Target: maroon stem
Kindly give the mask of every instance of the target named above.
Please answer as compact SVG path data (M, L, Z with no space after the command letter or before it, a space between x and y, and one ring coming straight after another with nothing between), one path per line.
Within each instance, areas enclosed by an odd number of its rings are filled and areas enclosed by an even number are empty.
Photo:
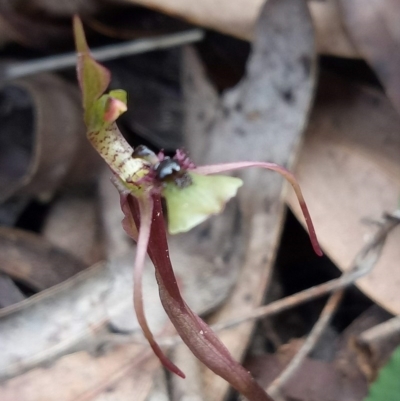
M159 286L160 298L165 310L179 335L196 357L215 373L225 379L237 390L251 401L273 401L244 368L236 361L232 357L227 349L207 324L189 308L181 296L170 260L165 224L162 210L161 199L159 195L153 195L154 206L150 237L148 248L148 253L154 264L156 271L156 276ZM129 200L134 218L138 222L138 210L136 202L133 198Z

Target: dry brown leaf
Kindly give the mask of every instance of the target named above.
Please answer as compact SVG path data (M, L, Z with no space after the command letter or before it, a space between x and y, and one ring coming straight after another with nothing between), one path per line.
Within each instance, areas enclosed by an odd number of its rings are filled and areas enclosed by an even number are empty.
M1 88L1 97L2 105L1 109L2 129L0 136L0 202L13 195L22 194L45 197L53 194L56 189L67 181L71 183L81 182L95 174L100 159L85 138L77 88L50 74L40 74L32 77L11 82Z
M102 234L100 224L99 212L94 189L90 191L75 191L61 194L55 201L46 217L42 231L42 235L50 242L56 246L68 252L89 267L103 258Z
M41 15L40 18L34 18L12 11L6 11L2 10L0 17L0 25L4 31L5 38L9 41L16 42L25 47L43 50L56 49L59 51L63 49L67 50L68 45L72 40L72 33L69 24L65 23L60 24L60 21L52 21L48 20Z
M155 356L148 352L147 347L133 344L117 346L108 350L100 356L94 356L83 351L64 356L47 367L37 368L1 384L0 389L0 400L5 401L104 401L127 400L144 401L147 397L152 386L154 374L159 367L159 362Z
M364 57L375 71L384 87L388 96L400 114L400 3L398 0L340 0L339 3L341 7L343 20L349 36L354 44L359 54Z
M364 331L388 319L389 314L378 306L375 305L369 308L354 320L344 331L341 336L338 346L338 352L335 359L335 367L344 375L355 381L364 381L364 393L368 383L367 378L371 379L371 371L372 366L369 360L366 359L364 353L356 343L356 338ZM342 392L351 391L352 386L351 382L346 382ZM358 395L360 400L366 393Z
M120 284L106 265L101 264L88 269L59 285L55 286L13 306L0 310L0 352L2 356L0 360L0 377L16 375L44 361L50 361L61 354L65 353L82 341L93 338L96 333L106 322L109 315L111 293ZM115 299L111 304L117 309L118 305ZM124 292L120 295L124 298Z
M360 378L356 379L352 376L347 376L337 368L333 362L327 362L306 358L303 362L301 367L287 383L282 392L288 400L305 401L359 401L367 394L367 383ZM247 366L261 383L266 387L270 384L275 377L282 371L287 363L283 362L279 355L275 354L265 354L267 355L258 356L251 358Z
M24 301L0 310L0 377L16 375L41 363L50 361L74 349L85 347L98 340L98 335L109 326L116 330L124 333L134 331L139 329L132 305L132 283L133 249L129 253L118 258L114 257L108 265L100 263L63 282ZM234 276L227 280L223 275L224 269L218 272L214 268L221 267L221 263L214 265L212 259L202 257L198 254L193 254L178 241L171 248L171 257L181 284L185 299L196 312L201 314L214 308L224 300L230 290ZM158 291L153 269L149 262L145 271L143 282L144 302L149 323L156 333L164 326L166 316L159 300ZM119 208L118 199L114 206ZM112 189L118 198L118 192Z
M101 1L95 0L70 0L66 2L62 2L50 0L29 0L29 4L26 4L24 0L11 1L7 0L0 0L0 7L2 11L10 12L17 11L26 15L41 15L57 17L65 17L72 16L75 14L83 14L93 13L99 10L101 5Z
M363 87L355 86L331 76L325 76L322 80L319 93L296 171L298 177L309 205L322 246L330 258L344 271L349 269L356 254L376 230L374 225L362 221L366 219L380 219L385 212L391 212L397 208L400 184L400 118L386 97L378 91ZM400 278L398 263L400 259L400 230L395 230L388 239L382 254L372 273L359 281L357 285L376 302L393 313L400 314L400 299L398 295ZM294 196L289 192L287 201L300 219L301 214Z
M308 0L308 4L311 12L316 32L316 46L319 53L344 57L356 58L360 57L358 52L349 39L346 31L344 30L337 0L312 1Z
M267 160L290 166L295 156L303 129L306 122L313 94L315 75L315 59L313 31L307 7L301 2L271 0L267 4L260 18L257 36L244 79L234 88L224 93L222 99L218 98L215 90L207 80L201 64L193 50L188 50L185 55L184 84L187 112L186 130L188 147L195 162L207 163L246 160ZM235 289L215 319L222 320L231 318L252 309L262 302L269 279L284 212L281 196L283 182L279 176L255 169L250 169L239 173L245 183L236 202L231 202L224 214L205 223L190 233L193 239L197 232L197 249L202 249L203 254L218 255L230 266L242 266ZM239 359L243 356L253 327L251 323L221 333L221 338L235 357ZM228 388L227 383L206 371L205 376L205 399L211 401L224 399Z
M40 291L60 283L81 271L86 267L84 263L78 259L47 241L40 236L36 234L17 229L5 227L0 227L0 271L6 273L13 278L24 283L33 290Z
M168 14L182 18L192 23L219 31L242 39L253 40L256 21L265 0L200 0L196 1L178 0L123 0L127 2L142 5ZM327 0L323 1L307 1L315 23L318 49L319 52L348 57L358 57L354 48L343 31L337 9L335 0Z
M387 319L389 314L377 306L372 306L357 318L342 333L335 346L338 350L333 360L328 362L307 358L303 361L301 366L287 382L281 392L289 399L308 401L360 401L366 396L368 389L368 381L365 374L366 367L370 370L371 365L367 365L365 357L355 343L355 338L363 331ZM303 340L294 340L278 349L277 353L250 357L247 366L255 376L266 387L275 379L296 354Z
M398 315L378 324L375 326L366 330L357 337L357 344L360 349L360 353L363 357L365 361L364 365L370 366L366 373L371 382L372 381L376 380L379 371L388 361L395 350L400 344L400 315Z

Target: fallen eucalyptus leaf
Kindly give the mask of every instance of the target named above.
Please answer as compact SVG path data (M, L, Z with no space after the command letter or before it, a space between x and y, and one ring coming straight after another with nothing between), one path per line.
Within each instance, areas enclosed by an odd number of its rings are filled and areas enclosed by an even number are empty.
M24 301L0 310L0 378L14 376L41 363L48 362L75 349L84 348L98 341L98 335L110 326L115 331L126 333L139 329L132 307L132 269L133 251L117 259L115 257L109 264L99 263L67 280ZM188 303L196 312L201 314L214 308L223 301L230 289L232 279L228 280L229 285L221 270L214 281L213 272L215 268L213 260L193 255L179 244L172 246L172 259L181 283L183 293ZM144 275L144 301L150 325L157 331L163 327L166 317L158 297L158 290L152 268L149 264ZM197 291L200 282L204 291Z
M109 317L117 314L131 299L130 295L132 286L130 271L127 263L114 264L113 268L104 263L100 263L57 285L15 305L11 306L0 311L0 350L2 357L0 363L0 377L14 376L42 362L49 361L69 351L82 342L93 341L96 335L109 321Z
M98 210L98 203L95 197L96 193L93 187L86 191L71 191L62 193L53 203L45 219L42 230L42 235L50 242L56 246L68 252L87 266L90 266L101 260L104 253L102 241L103 232L100 222L100 218Z
M200 0L195 2L188 2L184 0L124 0L124 2L138 4L156 10L160 10L164 13L182 18L189 22L246 40L254 40L255 25L259 14L265 1L261 0L220 0L216 2L212 0ZM336 5L334 0L326 0L322 1L307 1L315 23L317 34L318 51L345 57L357 57L356 51L343 31Z
M341 270L346 271L350 268L357 252L376 231L373 225L365 223L365 219L373 220L380 219L385 212L391 212L397 208L400 182L400 138L398 134L400 127L400 118L383 93L373 89L355 85L331 75L322 75L315 109L311 116L310 123L295 171L308 199L324 250ZM400 299L398 295L400 248L400 230L394 230L388 239L379 260L371 273L357 282L357 286L376 302L394 314L400 313ZM301 211L297 207L295 198L288 192L288 201L299 220Z
M259 19L258 32L243 80L235 87L224 93L222 100L218 98L216 91L209 82L198 58L191 48L185 52L184 84L185 104L187 108L187 117L185 130L187 146L195 163L210 163L243 160L268 160L290 167L299 145L301 134L304 128L313 96L315 77L315 59L313 30L307 7L302 2L268 0ZM210 256L219 255L223 264L230 266L242 266L235 288L228 300L213 319L222 320L250 310L261 303L268 284L284 211L281 197L282 183L281 177L251 168L237 174L245 183L222 216L218 216L196 228L185 236L184 247L192 242L191 249L197 249ZM236 360L243 356L252 331L253 324L246 324L219 335ZM205 399L212 401L225 399L228 386L222 380L206 372L204 378Z
M60 283L81 271L86 267L84 263L70 254L55 246L36 234L18 229L5 227L0 227L0 271L23 283L35 291L40 291Z
M342 18L347 32L358 52L372 67L383 85L388 96L400 114L400 30L399 26L400 12L400 3L395 0L339 0Z
M50 74L41 74L28 78L14 81L1 88L0 95L0 116L3 126L0 136L0 201L4 201L12 195L20 194L47 197L63 184L81 182L94 176L100 159L90 147L84 135L84 129L78 99L78 93L76 89L59 78Z
M155 355L150 355L144 346L133 344L108 347L99 355L92 355L84 351L77 352L62 357L53 363L45 367L40 367L0 384L0 397L2 401L40 401L47 400L70 401L110 401L131 399L137 401L145 401L152 387L154 373L159 367L159 363Z
M71 31L68 25L59 21L53 21L48 18L43 18L43 15L31 17L22 13L12 10L4 10L4 6L0 15L0 23L4 28L5 32L5 36L9 41L16 42L23 46L44 51L55 50L59 51L67 48L72 39Z

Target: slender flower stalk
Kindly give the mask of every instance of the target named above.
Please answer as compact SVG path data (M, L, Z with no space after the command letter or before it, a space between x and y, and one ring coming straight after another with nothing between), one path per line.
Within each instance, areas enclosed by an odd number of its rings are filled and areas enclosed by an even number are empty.
M273 401L245 369L232 357L227 349L207 324L189 308L181 295L169 256L166 227L161 198L165 199L168 215L168 231L172 234L187 231L204 221L212 215L220 213L226 204L243 184L241 179L217 174L236 169L259 167L278 172L291 183L300 202L308 227L312 244L317 254L321 253L311 219L298 183L291 173L282 167L272 163L256 162L242 162L196 167L182 150L178 150L173 158L167 157L161 152L157 155L144 146L139 146L133 149L122 136L115 122L126 109L126 91L114 90L104 95L110 81L110 73L91 57L80 19L74 16L74 30L78 59L77 72L83 100L84 118L87 127L89 140L108 165L113 173L112 181L120 193L121 208L125 216L122 224L126 232L137 244L134 268L134 293L133 302L138 321L147 340L163 365L172 372L182 377L184 373L167 358L155 340L145 317L142 292L142 276L147 252L154 265L161 301L168 316L180 336L196 357L215 373L225 379L238 391L252 401Z

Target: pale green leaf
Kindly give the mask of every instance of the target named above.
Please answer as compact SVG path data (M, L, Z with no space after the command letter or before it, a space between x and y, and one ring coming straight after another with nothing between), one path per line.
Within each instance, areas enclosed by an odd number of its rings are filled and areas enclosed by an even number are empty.
M241 179L233 177L215 175L205 176L193 173L189 173L192 179L192 184L184 188L180 188L172 182L167 184L162 193L166 200L168 215L168 229L171 234L175 234L187 231L201 223L212 215L220 213L223 209L228 200L235 196L239 187L241 187L243 183Z

